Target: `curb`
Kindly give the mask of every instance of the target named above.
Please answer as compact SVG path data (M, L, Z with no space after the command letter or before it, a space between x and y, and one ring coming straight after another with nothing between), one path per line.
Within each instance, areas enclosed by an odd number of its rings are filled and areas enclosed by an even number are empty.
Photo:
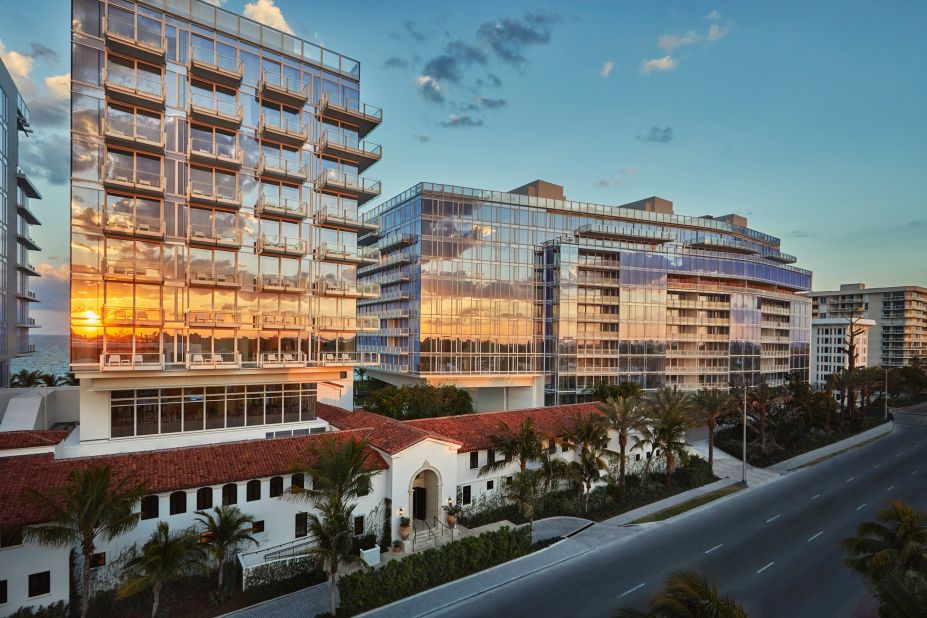
M316 585L307 587L282 595L239 608L227 613L215 616L215 618L226 618L235 616L246 611L250 611L270 603L290 597L323 586L328 586L330 581L326 580L326 581Z
M880 425L835 443L801 454L763 469L786 474L805 468L810 467L877 439L881 438L893 432L895 428L895 421L887 421ZM841 445L838 449L828 453L823 453L818 456L813 454L839 444ZM803 463L795 461L801 458L809 458Z

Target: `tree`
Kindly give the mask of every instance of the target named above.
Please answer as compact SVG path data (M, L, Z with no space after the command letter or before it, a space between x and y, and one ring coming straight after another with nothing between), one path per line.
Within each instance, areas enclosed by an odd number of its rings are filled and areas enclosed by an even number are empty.
M311 512L307 513L307 533L316 545L309 552L319 558L329 573L330 581L330 605L331 615L336 615L337 608L336 595L337 578L340 565L360 562L360 557L351 554L352 542L352 521L354 504L341 502L333 496L317 497L312 500L319 513Z
M130 559L122 569L127 580L117 590L117 597L123 599L137 594L145 590L151 589L153 596L151 616L155 618L158 614L161 593L165 585L186 575L194 573L204 568L204 553L198 542L198 538L188 530L177 533L170 533L168 524L162 521L158 523L157 527L143 547L141 553Z
M364 398L364 406L368 411L402 420L473 413L472 398L468 392L451 385L436 386L421 384L419 385L398 387L390 385L372 391Z
M609 440L607 420L603 416L596 414L583 415L578 413L572 416L572 428L561 432L561 440L564 446L574 452L575 459L569 465L573 475L579 482L584 490L582 494L583 511L588 513L588 501L593 485L601 476L602 471L608 470L607 457L609 453L607 449Z
M626 453L629 435L633 433L642 433L647 431L647 420L645 407L639 398L632 396L630 397L609 398L606 405L601 407L607 418L610 426L618 435L619 447L619 475L618 484L621 489L625 488L626 468ZM626 382L622 384L636 384L631 382Z
M536 470L539 483L542 485L545 493L549 492L552 487L557 487L561 481L571 478L571 473L569 464L561 458L551 454L548 450L544 450L539 461L539 465Z
M518 472L512 476L512 480L504 485L504 496L517 505L522 516L528 520L529 530L533 531L533 523L540 482L540 476L537 470L527 469Z
M764 382L749 391L748 396L752 409L756 412L757 418L757 431L761 449L763 453L769 453L773 448L775 443L767 429L767 420L770 409L780 398L779 393L773 388Z
M714 435L718 420L731 413L735 405L733 397L727 392L717 389L702 388L694 397L693 403L696 418L706 426L708 431L708 458L709 470L713 475Z
M11 376L10 385L13 388L29 388L38 386L42 384L48 384L42 379L43 373L37 370L30 371L25 369L22 369Z
M886 618L909 618L915 616L927 616L927 573L910 570L903 573L897 572L891 572L882 579L876 587L876 591L879 601L879 616Z
M618 384L612 384L607 380L603 379L586 391L595 399L602 402L606 402L610 399L629 398L641 398L643 393L643 389L638 383L631 381L623 381Z
M217 585L220 590L223 586L225 566L238 549L247 544L258 544L257 540L252 536L253 516L243 513L234 505L214 507L211 511L196 511L197 521L203 528L204 536L207 540L206 548L218 572L218 580Z
M531 461L540 461L543 448L542 439L534 427L533 420L527 416L522 422L517 431L513 431L505 422L500 423L498 433L489 435L496 455L503 456L482 466L479 472L480 477L503 469L513 460L518 462L520 472L524 472Z
M24 539L44 545L67 548L76 546L82 558L81 587L81 617L86 618L89 610L91 556L94 552L97 541L107 542L133 529L139 521L140 513L132 511L145 493L141 485L131 485L124 479L113 481L110 465L96 465L91 467L71 470L66 485L50 490L46 495L30 489L24 491L24 499L43 512L46 524L23 528Z
M744 608L731 598L721 595L714 580L704 577L694 571L680 571L672 574L667 578L664 590L654 594L650 601L648 612L640 612L632 609L623 611L620 615L629 618L748 618Z
M693 401L691 395L672 387L665 386L652 393L647 402L648 409L649 441L658 454L665 462L665 484L670 484L677 459L684 462L687 458L685 436L687 427L690 423L693 409Z
M910 570L927 571L927 515L900 501L891 500L888 509L879 512L876 521L863 522L859 525L856 536L844 539L842 543L849 556L845 561L850 568L863 575L875 586L889 573Z

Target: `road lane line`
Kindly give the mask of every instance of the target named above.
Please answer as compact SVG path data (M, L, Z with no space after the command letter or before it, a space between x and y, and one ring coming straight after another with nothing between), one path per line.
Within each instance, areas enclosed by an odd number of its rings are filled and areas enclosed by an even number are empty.
M855 481L855 476L852 476L844 481L848 483L853 481L854 479Z
M640 583L640 584L626 591L619 595L619 598L623 597L636 591L640 589L645 586L645 583Z
M918 474L918 470L914 470L911 474L913 476L917 474Z
M873 468L873 470L875 470L879 468L880 466L880 464L876 464Z
M895 459L896 458L900 457L902 453L899 453L895 455Z
M856 511L858 511L865 507L866 505L866 503L864 503L862 504L856 508Z
M892 485L888 487L887 491L890 491L894 489L895 487L895 485Z
M766 570L775 564L774 562L769 563L758 570L757 569L756 573L759 574Z
M808 542L812 541L817 538L823 534L823 531L820 531L815 534L807 539Z
M723 546L723 544L719 544L709 549L704 552L706 554L708 554L719 548Z
M814 500L820 497L820 494L815 494L817 495L812 496L811 500Z
M769 523L781 517L781 514L778 514L774 516L768 519L767 519L765 523Z

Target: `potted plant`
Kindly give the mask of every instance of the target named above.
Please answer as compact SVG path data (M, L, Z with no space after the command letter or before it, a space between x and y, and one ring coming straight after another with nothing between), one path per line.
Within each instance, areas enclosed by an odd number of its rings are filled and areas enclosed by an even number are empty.
M455 528L457 521L463 510L463 506L459 504L454 504L449 500L447 504L443 507L447 514L446 518L448 527L452 529Z
M396 553L400 553L402 550L402 542L398 539L393 541L392 547L392 551Z
M403 540L408 540L411 530L411 522L409 518L404 516L400 516L399 520L399 525L400 535Z

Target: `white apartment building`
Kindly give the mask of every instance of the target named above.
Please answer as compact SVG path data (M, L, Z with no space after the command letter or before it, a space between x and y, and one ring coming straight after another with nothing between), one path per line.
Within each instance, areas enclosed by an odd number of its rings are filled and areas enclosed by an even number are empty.
M849 358L846 352L851 331L858 333L854 339L855 356L854 367L865 367L870 364L869 347L869 330L877 324L874 320L859 318L851 320L846 318L817 318L812 320L811 365L811 385L822 385L830 375L846 370L849 366Z

